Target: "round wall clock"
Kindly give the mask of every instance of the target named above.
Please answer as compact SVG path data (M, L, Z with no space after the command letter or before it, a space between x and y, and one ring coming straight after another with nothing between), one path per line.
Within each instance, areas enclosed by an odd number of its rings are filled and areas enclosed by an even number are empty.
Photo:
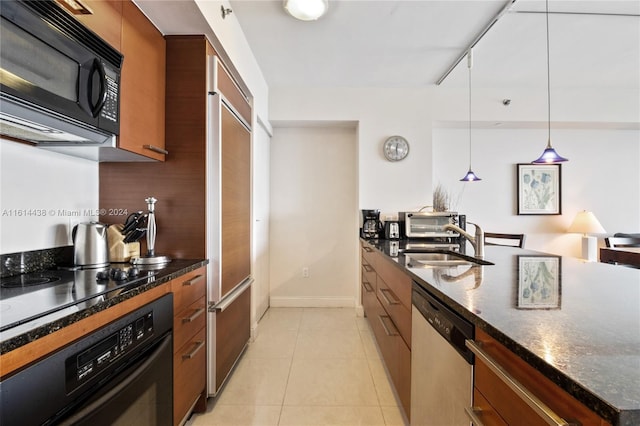
M398 136L390 136L384 143L383 152L386 159L390 161L398 161L402 160L408 156L409 150L409 146L408 142L404 137Z

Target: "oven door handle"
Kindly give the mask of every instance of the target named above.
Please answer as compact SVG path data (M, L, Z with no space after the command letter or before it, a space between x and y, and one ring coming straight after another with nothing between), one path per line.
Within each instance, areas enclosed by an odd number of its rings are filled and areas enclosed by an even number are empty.
M120 383L99 398L93 401L75 413L71 417L63 419L65 424L74 424L86 417L91 413L96 411L99 408L104 405L110 400L114 398L147 371L151 366L170 345L172 341L171 334L168 334L151 354L148 355L146 360L139 366Z

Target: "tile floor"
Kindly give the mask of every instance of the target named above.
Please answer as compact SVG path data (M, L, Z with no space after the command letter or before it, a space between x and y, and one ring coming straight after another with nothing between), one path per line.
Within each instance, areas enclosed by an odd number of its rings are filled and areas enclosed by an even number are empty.
M270 308L260 322L256 339L250 344L225 387L216 399L210 399L206 413L192 415L186 426L223 425L235 426L246 425L270 426L275 425L303 426L308 425L388 425L407 426L383 365L370 328L365 318L357 317L354 309L340 308Z

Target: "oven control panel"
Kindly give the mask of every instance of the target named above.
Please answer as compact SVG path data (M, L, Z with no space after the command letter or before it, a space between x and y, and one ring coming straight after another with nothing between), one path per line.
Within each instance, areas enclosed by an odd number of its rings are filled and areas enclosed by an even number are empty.
M153 336L154 329L153 322L153 312L149 312L139 316L128 324L82 351L67 358L65 363L66 371L66 388L69 393L81 387L95 377L108 370L114 361L126 354L134 352L144 341Z

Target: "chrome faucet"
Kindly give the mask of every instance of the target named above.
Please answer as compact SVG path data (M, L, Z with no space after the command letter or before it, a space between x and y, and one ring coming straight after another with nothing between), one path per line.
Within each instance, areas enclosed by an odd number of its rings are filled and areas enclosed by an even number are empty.
M474 249L474 253L476 258L480 259L484 259L484 232L480 226L476 224L471 222L466 222L475 226L475 237L468 233L464 230L456 225L451 224L447 224L442 227L446 230L451 230L457 232L468 240L472 245Z

